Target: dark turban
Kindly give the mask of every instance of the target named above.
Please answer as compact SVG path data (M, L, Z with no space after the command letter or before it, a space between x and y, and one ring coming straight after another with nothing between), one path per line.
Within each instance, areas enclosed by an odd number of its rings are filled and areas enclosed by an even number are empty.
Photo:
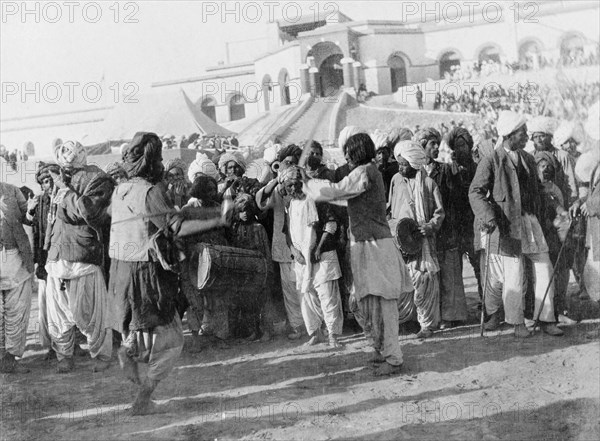
M41 185L44 179L51 176L50 173L51 172L55 174L60 174L60 168L57 164L40 162L36 174L36 178L37 182Z
M439 144L441 141L441 135L439 131L431 127L427 127L416 132L413 138L413 140L421 144L422 147L425 147L427 143L431 140L435 140Z
M160 161L162 156L162 143L159 137L155 133L143 132L137 132L130 144L129 142L122 153L123 167L130 178L139 177L146 179L152 183L156 183L161 180L164 167Z
M450 149L454 151L457 140L461 138L465 141L469 148L472 149L474 143L471 135L467 129L463 127L455 127L448 133L447 138L447 144Z
M286 158L290 156L294 156L298 154L298 153L302 154L302 149L298 146L294 144L291 144L281 149L278 155L278 161L282 161Z

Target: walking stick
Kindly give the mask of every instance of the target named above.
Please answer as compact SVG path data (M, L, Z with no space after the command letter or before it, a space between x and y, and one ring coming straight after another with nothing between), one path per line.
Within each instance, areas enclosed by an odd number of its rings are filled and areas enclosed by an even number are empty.
M480 323L480 336L483 337L484 335L484 325L485 307L485 303L487 284L489 276L488 277L489 272L490 250L491 234L488 232L485 237L486 237L486 241L485 252L486 254L485 259L485 263L484 270L485 268L484 282L482 290L482 301Z
M554 279L556 274L556 271L560 262L567 240L570 230L574 223L571 221L569 221L569 226L562 245L560 249L555 263L553 267L553 271L550 279L545 291L542 301L541 305L534 323L534 330L539 324L539 319L544 306L547 295Z

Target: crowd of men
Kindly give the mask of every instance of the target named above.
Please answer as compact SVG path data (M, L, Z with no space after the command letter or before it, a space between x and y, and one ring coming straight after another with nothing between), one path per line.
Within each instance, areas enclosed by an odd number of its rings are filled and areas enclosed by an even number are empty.
M459 96L452 91L437 93L433 105L433 110L442 110L450 112L463 112L474 113L485 119L496 121L500 110L510 110L520 113L532 115L549 115L562 119L573 119L574 115L585 118L585 112L600 96L600 82L590 82L575 84L565 84L559 94L556 88L551 88L547 86L540 86L533 83L517 84L506 89L500 85L491 84L477 91L473 88L464 91Z
M25 374L29 370L15 359L24 355L34 275L38 278L39 338L60 373L72 373L82 334L87 342L96 373L110 368L114 342L119 339L118 360L126 376L139 388L132 412L148 413L152 391L170 372L184 346L182 320L185 316L192 335L186 350L199 351L207 339L224 345L229 337L268 341L274 333L274 298L281 292L287 318L289 339L339 347L344 319L354 318L374 347L375 375L397 374L404 360L398 339L399 325L419 323L417 338L428 339L437 330L462 324L468 319L463 276L463 255L475 272L488 330L499 328L502 319L513 326L516 338L529 338L537 324L547 335L562 336L559 321L569 321L566 294L571 267L580 286L596 301L600 301L600 247L597 227L600 220L600 176L598 168L598 109L589 116L584 152L577 160L578 143L571 126L540 116L527 121L523 115L507 110L499 112L496 148L479 157L473 155L473 137L465 127L453 126L443 138L451 153L449 162L437 162L443 135L434 128L394 128L387 133L367 134L354 127L343 128L337 141L347 163L333 170L323 164L323 146L313 141L304 146L271 144L262 159L247 165L240 153L223 151L212 157L201 151L190 165L177 158L162 164L163 141L154 133L140 132L122 149L122 160L101 169L87 163L86 150L76 141L56 143L53 163L40 163L36 177L42 193L26 199L18 188L1 182L1 234L0 371ZM205 262L207 249L230 254L231 259L257 258L265 264L264 281L242 299L231 292L202 291L198 269ZM22 225L33 226L33 251ZM529 140L533 143L532 155L524 151ZM227 277L236 280L235 263Z

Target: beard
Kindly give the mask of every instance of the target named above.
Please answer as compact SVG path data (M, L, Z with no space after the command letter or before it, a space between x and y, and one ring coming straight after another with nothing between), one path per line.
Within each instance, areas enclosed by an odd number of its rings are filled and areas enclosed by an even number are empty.
M316 170L321 164L321 160L320 159L313 156L309 156L307 159L307 163L308 167L312 170Z

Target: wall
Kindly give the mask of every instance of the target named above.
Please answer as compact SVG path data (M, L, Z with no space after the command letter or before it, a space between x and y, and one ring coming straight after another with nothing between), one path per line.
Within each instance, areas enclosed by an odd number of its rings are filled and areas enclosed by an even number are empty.
M290 95L293 103L300 101L301 91L299 78L300 60L300 50L298 45L294 44L287 47L283 47L276 51L268 55L263 56L255 61L255 74L254 79L258 84L262 84L263 77L268 74L274 83L269 99L269 105L271 109L281 106L281 89L282 85L279 84L279 75L281 70L285 68L288 73L290 85ZM260 112L265 111L264 104L264 100L260 98L259 103Z

